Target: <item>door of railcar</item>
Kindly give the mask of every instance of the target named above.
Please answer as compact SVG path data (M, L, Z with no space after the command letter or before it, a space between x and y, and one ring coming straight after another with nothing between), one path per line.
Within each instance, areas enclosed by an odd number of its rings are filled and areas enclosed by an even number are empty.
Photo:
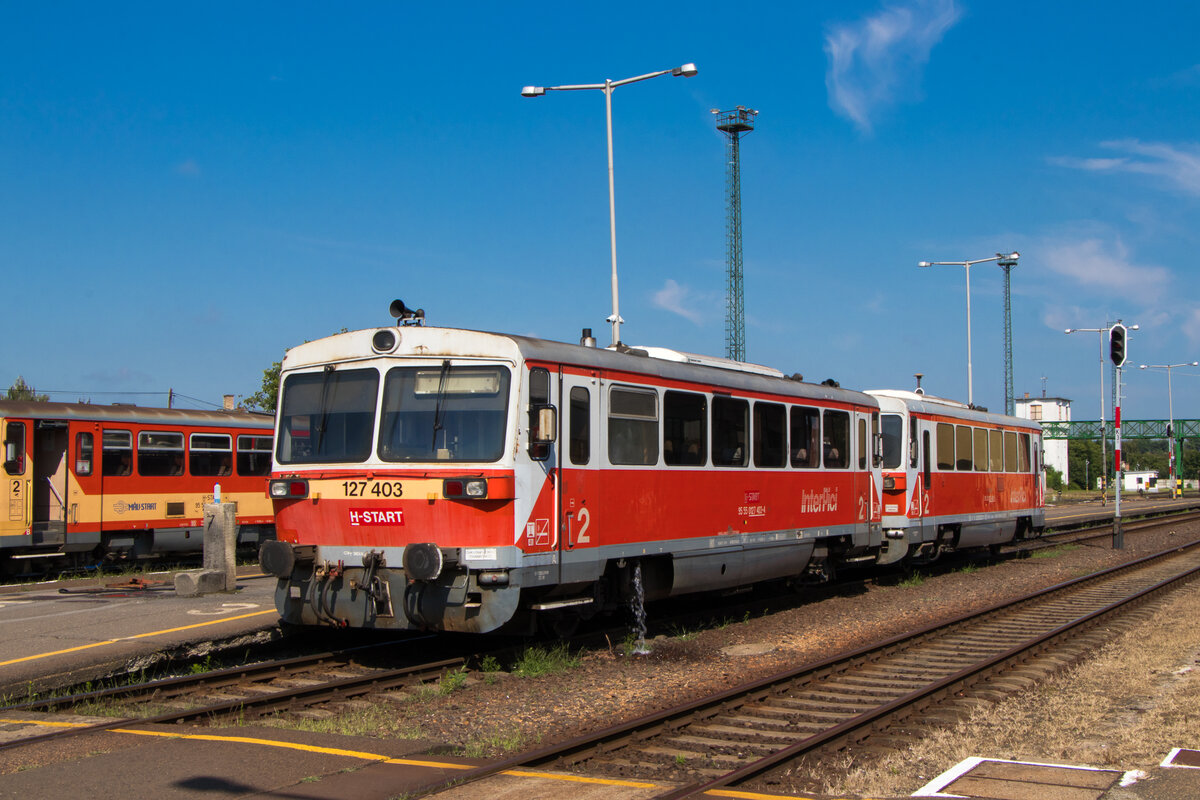
M3 426L3 470L5 502L4 512L0 522L0 536L26 535L30 532L32 519L33 443L33 419L6 418L0 421Z
M35 544L64 544L67 518L68 422L52 420L37 420L34 425L33 499L32 522Z
M559 548L562 583L571 583L594 579L594 549L598 544L598 520L596 515L600 512L599 445L602 391L598 373L591 371L575 374L560 371L560 429L558 454Z

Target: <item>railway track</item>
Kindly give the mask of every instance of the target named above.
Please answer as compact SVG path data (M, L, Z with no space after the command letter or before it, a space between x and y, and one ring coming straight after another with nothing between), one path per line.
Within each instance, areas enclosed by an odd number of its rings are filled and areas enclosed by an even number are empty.
M367 658L379 659L393 652L399 661L412 660L401 650L418 639L363 646L347 650L315 654L118 687L17 704L0 709L8 717L21 712L51 713L67 709L80 713L93 706L119 707L127 715L86 726L65 728L0 744L0 751L47 740L85 734L135 724L192 722L234 713L251 717L390 692L439 680L446 672L466 667L467 659L461 656L391 668L373 667L366 663Z
M1111 629L1137 620L1137 611L1164 593L1200 575L1200 545L1191 545L1087 576L984 611L732 689L726 692L485 767L460 777L456 784L483 779L497 772L523 767L665 781L678 787L660 796L674 800L722 787L754 787L777 781L779 772L831 751L900 747L930 727L959 719L976 705L1035 684L1042 677L1078 659L1111 636ZM449 784L430 784L421 791L434 792Z

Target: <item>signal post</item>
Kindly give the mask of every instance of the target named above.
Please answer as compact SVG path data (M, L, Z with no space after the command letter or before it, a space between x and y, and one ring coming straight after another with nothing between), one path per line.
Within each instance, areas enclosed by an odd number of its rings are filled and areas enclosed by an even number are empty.
M1116 482L1113 536L1113 549L1124 549L1121 514L1121 488L1123 481L1123 473L1121 457L1121 398L1122 366L1126 360L1127 327L1119 322L1109 329L1110 347L1110 357L1115 367L1114 445Z

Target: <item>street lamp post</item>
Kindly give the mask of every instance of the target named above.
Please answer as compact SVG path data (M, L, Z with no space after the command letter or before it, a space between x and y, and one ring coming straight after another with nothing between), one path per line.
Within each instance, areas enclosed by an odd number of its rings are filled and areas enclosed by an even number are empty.
M522 89L522 95L526 97L536 97L544 95L548 91L561 91L594 89L604 91L606 106L608 173L610 220L612 315L607 319L612 325L613 346L619 344L621 319L619 312L615 221L615 199L613 153L612 112L612 93L617 87L669 74L674 76L691 77L698 73L694 64L688 63L678 67L615 81L607 78L604 83L592 84L551 86L549 87L527 86Z
M1173 434L1173 398L1171 378L1171 370L1178 367L1191 366L1200 366L1200 362L1194 361L1176 364L1158 365L1140 365L1139 369L1160 369L1166 371L1168 380L1169 416L1167 431L1169 454L1168 464L1169 472L1169 485L1172 498L1177 497L1176 482L1176 440Z
M1014 251L1009 254L998 253L992 257L981 259L965 261L941 261L937 262L921 261L917 266L923 268L941 265L964 267L966 276L966 305L967 327L967 366L968 388L968 405L973 406L973 375L971 329L970 282L970 267L975 264L997 261L1005 262L1009 269L1015 265L1020 253Z

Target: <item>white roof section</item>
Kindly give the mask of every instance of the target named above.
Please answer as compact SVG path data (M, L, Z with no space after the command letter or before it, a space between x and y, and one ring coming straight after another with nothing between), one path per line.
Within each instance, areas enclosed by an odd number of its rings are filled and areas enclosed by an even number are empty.
M771 367L719 357L694 354L662 347L648 346L638 346L634 349L645 351L649 357L658 359L690 364L707 366L773 377L785 377L780 370Z

